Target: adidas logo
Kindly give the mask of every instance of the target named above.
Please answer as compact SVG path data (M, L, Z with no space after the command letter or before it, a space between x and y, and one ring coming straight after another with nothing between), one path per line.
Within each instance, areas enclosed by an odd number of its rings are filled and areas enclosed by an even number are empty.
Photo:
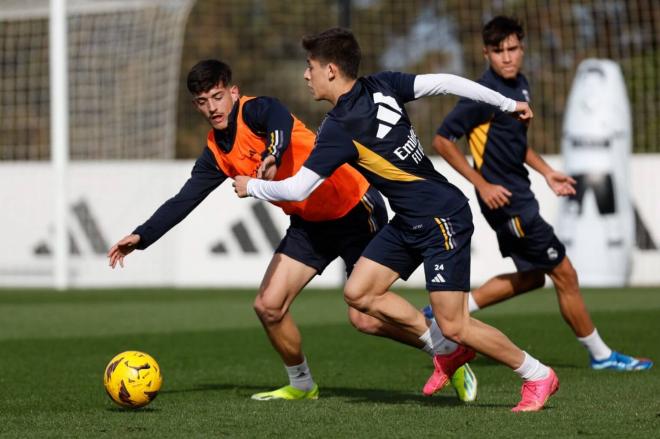
M379 92L373 94L373 101L377 104L386 104L384 105L377 105L378 109L376 117L379 121L378 130L376 135L379 139L383 139L391 130L394 125L401 119L403 110L399 106L394 98L390 96L386 96Z
M260 201L252 204L251 209L267 241L270 248L274 251L279 244L282 236L266 207L266 203ZM260 241L253 236L254 231L250 230L246 225L245 221L240 220L231 225L231 234L233 239L238 245L242 253L247 254L256 254L260 253L259 247L256 243ZM211 246L210 253L217 254L228 254L230 253L225 241L221 240Z
M432 280L433 283L444 283L445 281L444 277L439 273L438 272Z
M104 256L109 248L107 241L95 216L93 213L89 204L85 199L82 199L71 205L68 213L73 215L76 221L69 221L69 227L68 234L69 254L76 256L90 253ZM48 239L43 239L35 244L32 251L34 255L40 256L51 257L53 252Z

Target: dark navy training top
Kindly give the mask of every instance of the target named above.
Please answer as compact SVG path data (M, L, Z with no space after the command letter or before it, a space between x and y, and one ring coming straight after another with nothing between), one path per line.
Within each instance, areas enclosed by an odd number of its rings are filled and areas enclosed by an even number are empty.
M476 192L481 209L489 223L496 224L530 209L538 209L538 204L531 190L528 172L524 165L527 148L527 126L510 115L490 105L461 98L454 108L446 117L437 131L438 134L454 142L462 136L466 136L474 162L474 166L489 183L501 185L508 189L512 194L509 205L491 211ZM529 85L525 77L520 73L515 80L505 80L489 68L477 82L506 96L517 101L530 101Z
M383 72L371 76L359 78L350 91L340 97L335 107L329 112L319 128L315 147L304 166L327 178L342 163L349 163L361 172L371 184L379 190L388 200L392 209L404 219L431 216L449 217L466 205L467 199L458 188L448 182L446 178L436 171L424 151L407 115L404 104L415 99L414 94L415 75L393 72Z

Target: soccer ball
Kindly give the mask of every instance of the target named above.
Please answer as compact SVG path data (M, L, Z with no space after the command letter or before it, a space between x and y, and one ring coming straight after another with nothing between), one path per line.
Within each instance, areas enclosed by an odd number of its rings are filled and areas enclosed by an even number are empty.
M139 408L147 405L157 396L162 384L162 375L160 367L154 358L145 353L137 351L125 351L115 356L106 366L104 376L104 387L111 399L120 406L131 408Z

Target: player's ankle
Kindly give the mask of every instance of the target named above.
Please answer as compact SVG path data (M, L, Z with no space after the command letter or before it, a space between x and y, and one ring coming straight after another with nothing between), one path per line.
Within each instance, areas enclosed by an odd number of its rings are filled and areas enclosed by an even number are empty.
M306 357L301 364L297 365L289 366L285 366L285 368L289 377L290 384L291 386L303 391L309 391L314 387L314 383L311 372L307 364Z
M534 381L542 379L547 378L550 372L550 369L539 361L527 353L523 351L525 356L522 365L518 368L514 370L523 380L528 381Z

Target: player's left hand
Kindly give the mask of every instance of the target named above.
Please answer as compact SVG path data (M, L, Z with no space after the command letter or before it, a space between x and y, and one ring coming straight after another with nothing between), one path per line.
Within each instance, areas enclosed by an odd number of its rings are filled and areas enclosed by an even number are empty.
M239 198L244 198L248 196L247 188L247 184L251 177L238 175L234 177L233 187L235 192Z
M516 102L516 108L514 114L517 119L522 122L528 124L534 116L530 106L527 102L518 101L520 102Z
M557 171L550 171L545 177L546 181L548 185L553 191L556 195L561 196L568 196L575 195L576 191L574 186L576 182L573 178L567 175Z
M256 178L266 180L272 180L275 176L277 171L276 158L272 155L268 155L261 163L257 171Z

